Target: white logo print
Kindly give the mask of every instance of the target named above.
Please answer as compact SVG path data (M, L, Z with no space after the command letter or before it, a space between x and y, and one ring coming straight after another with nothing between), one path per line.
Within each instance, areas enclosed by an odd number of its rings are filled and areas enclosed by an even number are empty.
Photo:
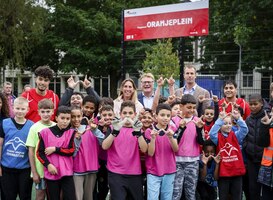
M220 149L220 152L226 152L227 155L230 156L232 151L234 150L238 152L238 149L230 144L231 143L226 143L225 146Z
M12 146L15 151L21 146L26 147L24 148L28 148L24 145L26 144L21 140L20 139L19 137L15 137L14 139L8 141L5 145L7 146L8 145L12 145Z

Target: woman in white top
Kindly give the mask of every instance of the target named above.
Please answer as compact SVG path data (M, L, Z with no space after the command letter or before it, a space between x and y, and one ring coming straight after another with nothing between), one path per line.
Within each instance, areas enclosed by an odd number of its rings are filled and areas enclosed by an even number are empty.
M143 107L143 105L138 101L137 96L137 89L135 84L133 80L129 78L127 78L121 83L119 96L114 100L114 108L115 116L118 117L120 116L120 110L121 104L123 101L130 100L134 102L135 102L136 108L136 113L139 114L139 113Z

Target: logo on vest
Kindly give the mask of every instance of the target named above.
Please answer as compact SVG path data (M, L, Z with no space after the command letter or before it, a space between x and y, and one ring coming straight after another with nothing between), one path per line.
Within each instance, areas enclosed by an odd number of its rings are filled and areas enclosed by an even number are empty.
M233 146L229 143L226 143L225 146L220 149L221 156L222 160L222 162L230 162L237 161L238 159L238 155L237 155L239 151L238 150L237 148Z
M13 145L12 146L15 151L21 146L24 146L26 148L25 144L22 140L21 141L19 137L15 137L14 139L8 141L5 145L5 146L9 145Z

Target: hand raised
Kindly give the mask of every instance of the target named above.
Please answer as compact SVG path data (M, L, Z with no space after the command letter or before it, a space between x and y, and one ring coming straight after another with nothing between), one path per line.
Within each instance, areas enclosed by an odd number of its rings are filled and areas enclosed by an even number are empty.
M221 160L220 151L216 156L212 156L212 157L216 163L217 164L219 164Z
M89 87L91 87L91 81L89 81L88 77L87 79L87 74L84 79L84 81L81 81L82 84L85 89Z
M264 110L265 115L261 120L262 123L266 125L272 124L270 123L273 122L273 117L272 115L269 119L269 116L267 112L265 111Z
M67 81L69 89L70 88L75 89L76 86L78 85L79 81L75 82L75 81L72 75L71 75L70 79L69 77Z

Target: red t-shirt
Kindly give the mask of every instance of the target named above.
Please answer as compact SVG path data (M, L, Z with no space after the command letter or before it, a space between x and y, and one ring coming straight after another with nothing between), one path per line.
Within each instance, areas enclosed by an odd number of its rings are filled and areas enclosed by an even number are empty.
M244 120L250 115L251 111L249 107L249 105L245 100L241 98L237 98L235 103L239 105L243 110L244 115L242 116ZM226 113L228 113L232 112L232 103L228 103L225 98L223 98L218 102L219 108L219 112L223 111L222 110L222 105L224 102L227 106L226 109Z
M34 88L29 91L23 93L21 96L26 98L28 100L29 104L29 111L26 116L26 120L27 119L31 120L36 123L37 122L41 119L39 114L38 113L38 102L41 100L46 98L52 100L52 101L54 105L54 113L51 117L51 121L55 121L55 117L56 111L58 107L59 101L59 97L51 90L47 90L45 96L42 96L37 93L35 88Z

